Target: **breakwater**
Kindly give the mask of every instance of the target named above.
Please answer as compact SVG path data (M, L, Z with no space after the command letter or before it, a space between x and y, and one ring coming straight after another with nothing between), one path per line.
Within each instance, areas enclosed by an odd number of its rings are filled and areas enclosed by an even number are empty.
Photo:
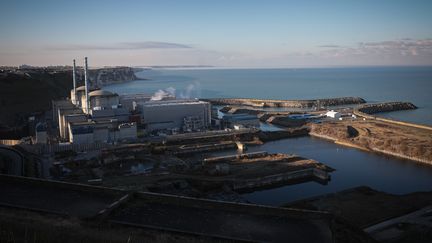
M363 105L353 110L353 114L357 116L369 119L381 121L392 124L405 126L423 129L432 130L431 126L424 125L407 122L400 121L371 115L376 113L394 111L403 110L407 110L418 109L415 105L409 102L388 102L384 103L372 104Z
M385 102L387 103L367 104L362 105L356 109L359 111L368 114L373 114L382 112L386 112L402 110L408 110L417 109L417 107L413 104L409 102Z
M264 99L240 98L219 98L201 99L210 102L214 105L238 105L258 107L275 107L298 108L306 108L328 106L334 106L356 104L362 104L367 102L359 97L340 97L338 98L317 99L313 100L286 100Z

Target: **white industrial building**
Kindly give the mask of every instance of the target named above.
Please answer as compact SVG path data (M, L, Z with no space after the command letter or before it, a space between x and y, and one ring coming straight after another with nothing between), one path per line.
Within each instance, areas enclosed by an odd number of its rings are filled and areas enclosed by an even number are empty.
M129 111L132 111L136 109L136 104L146 102L151 100L152 94L128 94L124 95L121 95L119 98L123 108L124 108Z
M341 113L337 112L338 111L330 110L332 111L327 111L326 116L329 117L336 119L342 118L341 117Z
M71 92L70 100L53 101L53 122L58 125L59 135L61 140L76 143L113 142L124 139L133 139L137 137L137 128L136 123L130 123L129 118L131 114L129 110L121 107L119 95L111 92L99 89L90 91L89 87L87 58L85 58L84 75L84 86L76 87L76 78L75 74L76 70L75 61L73 67L73 88Z
M211 123L211 106L209 102L207 102L196 100L168 100L166 101L154 101L139 103L138 108L141 114L142 120L145 125L148 132L151 132L157 130L172 130L195 131L203 130L209 127Z
M87 58L85 58L84 73L84 86L76 87L75 60L73 67L73 88L71 91L71 96L69 100L53 101L53 119L55 124L58 124L59 130L60 141L68 141L72 143L91 143L100 142L111 143L124 140L133 140L137 138L137 127L144 128L148 132L169 131L173 132L178 131L188 132L199 131L203 131L211 126L211 107L210 103L193 99L194 100L176 100L173 94L165 94L162 100L153 100L152 95L145 94L119 95L109 91L97 89L90 89L89 82Z
M123 108L124 108L129 111L133 111L137 110L137 106L138 104L146 102L151 101L154 95L152 94L126 94L120 96L120 102ZM161 99L162 100L175 100L176 98L173 94L165 93Z

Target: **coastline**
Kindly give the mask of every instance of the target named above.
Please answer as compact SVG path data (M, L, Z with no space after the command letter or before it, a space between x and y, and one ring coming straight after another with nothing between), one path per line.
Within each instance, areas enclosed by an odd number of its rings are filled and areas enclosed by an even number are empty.
M334 136L323 134L318 133L313 131L315 129L311 129L309 133L310 136L331 141L336 144L348 147L355 148L367 152L373 152L387 155L416 162L428 165L432 165L432 161L425 158L421 158L416 156L412 156L407 154L401 154L403 153L377 148L372 142L366 146L359 145L352 142L346 141L348 140L338 138ZM395 124L399 126L406 126L404 122L401 122L404 124L394 123L389 123L393 125ZM371 130L375 133L380 133L373 130ZM422 128L416 127L416 129L424 129ZM361 134L359 139L362 139ZM407 125L411 128L412 126ZM375 139L374 137L370 139ZM341 122L340 124L344 125ZM385 121L380 121L383 122ZM425 129L428 130L430 129Z

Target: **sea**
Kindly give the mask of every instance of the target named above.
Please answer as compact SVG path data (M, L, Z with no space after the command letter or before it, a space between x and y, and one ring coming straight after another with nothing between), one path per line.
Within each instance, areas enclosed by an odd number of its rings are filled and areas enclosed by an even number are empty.
M356 67L354 68L308 68L266 69L224 69L220 68L174 69L147 69L136 74L142 79L104 87L104 89L122 94L145 93L151 94L161 90L165 92L175 92L176 96L182 98L215 98L224 97L278 99L311 99L356 96L363 98L368 102L405 101L411 102L417 106L416 110L381 113L380 116L428 125L432 125L432 67ZM432 191L432 167L405 160L348 148L326 141L309 137L280 140L249 148L251 152L263 150L274 153L293 153L325 163L336 170L332 175L332 180L325 185L313 181L243 194L249 202L271 205L279 205L327 193L331 193L359 186L368 186L376 190L397 194L402 194L419 191Z

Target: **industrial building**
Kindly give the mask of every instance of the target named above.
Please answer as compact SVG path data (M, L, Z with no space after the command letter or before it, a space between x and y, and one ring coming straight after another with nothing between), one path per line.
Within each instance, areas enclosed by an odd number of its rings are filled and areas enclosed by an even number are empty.
M260 125L259 120L256 115L242 114L225 114L222 119L223 126L226 127L230 128L247 127L259 127Z
M118 126L117 123L110 121L87 121L85 122L73 122L69 123L69 137L71 143L93 143L95 142L112 143L123 140L133 140L137 138L137 130L136 123L122 123Z
M341 113L333 110L326 112L326 116L329 117L337 119L341 118Z
M53 101L53 123L58 125L58 131L59 141L67 141L73 143L91 143L98 142L111 143L127 139L132 140L136 139L138 126L143 129L148 133L163 131L174 132L185 132L202 131L211 127L211 106L209 102L194 100L176 100L174 94L168 93L160 100L152 100L154 95L140 94L119 95L109 91L91 88L89 83L87 57L85 58L84 73L84 86L76 87L76 71L75 60L73 67L73 87L69 100Z
M120 99L120 103L122 104L122 107L129 111L133 111L136 110L137 103L149 102L152 96L151 94L128 94L126 95L121 95L119 99Z
M60 141L68 141L72 143L114 142L126 139L136 139L137 135L137 128L136 123L130 122L130 111L122 107L119 95L108 91L97 89L89 89L88 67L87 58L85 58L84 75L84 86L76 87L76 70L75 59L73 63L73 88L71 92L70 100L53 101L52 105L53 109L53 122L58 125Z
M127 109L129 111L133 111L137 110L137 108L138 104L150 101L153 97L153 94L126 94L120 96L120 102L123 108ZM165 93L161 99L162 100L174 100L176 99L175 95L169 93Z
M118 94L113 93L109 91L103 90L93 90L95 91L91 91L88 95L89 99L89 104L91 108L91 110L95 110L114 109L119 108L119 98Z
M142 120L145 125L147 132L151 132L161 130L182 131L186 132L203 130L211 126L211 106L209 102L207 102L196 100L168 100L166 101L155 101L145 102L137 104Z

